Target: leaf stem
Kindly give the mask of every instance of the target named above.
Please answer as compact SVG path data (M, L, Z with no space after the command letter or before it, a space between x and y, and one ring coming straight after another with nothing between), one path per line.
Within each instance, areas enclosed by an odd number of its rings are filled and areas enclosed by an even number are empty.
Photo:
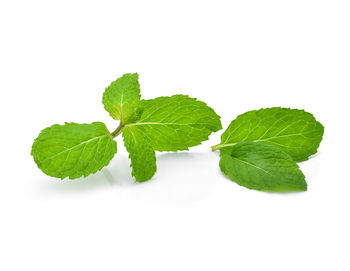
M218 145L211 146L212 151L215 151L221 148L221 144L216 144Z
M116 130L111 133L112 137L114 138L118 136L121 132L121 130L124 126L120 124L116 129Z
M215 151L220 149L223 148L237 145L239 142L234 142L236 143L222 144L218 144L211 147L212 151Z

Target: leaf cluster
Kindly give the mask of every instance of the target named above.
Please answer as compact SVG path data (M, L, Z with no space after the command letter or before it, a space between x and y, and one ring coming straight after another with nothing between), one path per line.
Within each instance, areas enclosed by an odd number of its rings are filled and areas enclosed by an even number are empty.
M316 153L323 136L324 128L311 114L303 110L275 107L249 111L239 116L233 120L221 137L221 143L212 147L213 150L220 150L220 165L221 171L233 181L241 185L251 189L273 191L307 190L307 185L303 174L296 163L307 160L312 155Z
M156 160L155 151L173 151L186 150L190 147L198 145L203 141L208 139L210 134L222 128L220 118L213 109L202 102L184 95L176 95L169 97L161 97L142 101L137 73L124 75L113 82L106 89L103 95L104 108L108 111L111 117L120 122L118 128L111 133L101 121L88 124L67 123L63 125L56 124L43 130L35 140L31 152L39 168L47 175L63 179L67 177L73 179L88 175L100 170L109 163L117 151L117 146L113 138L122 133L125 146L131 160L132 174L137 182L148 181L156 173Z
M200 144L208 138L210 134L222 128L220 118L215 111L203 102L185 95L176 95L146 100L141 99L140 86L137 73L124 75L113 82L105 90L102 101L105 109L113 119L119 121L119 126L111 133L103 122L94 122L89 124L67 123L63 125L55 124L43 130L34 141L31 153L38 167L47 175L63 179L67 177L73 179L87 176L100 170L109 163L117 152L117 144L114 138L121 134L131 162L132 174L137 182L150 180L157 170L155 151L181 151ZM233 120L221 137L221 143L212 147L213 151L220 150L220 169L231 180L250 189L274 191L307 190L306 179L296 163L307 160L311 155L316 153L323 136L324 128L311 114L302 110L275 107L246 112Z

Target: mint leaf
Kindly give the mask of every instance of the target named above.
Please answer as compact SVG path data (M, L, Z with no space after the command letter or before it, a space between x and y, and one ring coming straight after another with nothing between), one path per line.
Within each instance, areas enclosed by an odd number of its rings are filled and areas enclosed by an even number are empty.
M320 123L316 121L312 114L301 110L276 107L250 111L239 116L233 120L227 129L222 135L221 140L221 144L214 146L213 150L217 149L228 148L235 145L240 142L250 141L263 143L272 145L284 149L296 162L307 160L309 156L316 153L323 136L324 128Z
M131 74L126 74L110 84L106 89L103 95L103 103L106 110L110 113L111 117L117 120L120 120L122 124L125 124L134 119L138 109L138 105L140 101L140 86L138 80L138 73L133 73Z
M176 95L169 97L161 97L150 100L142 100L140 108L141 114L139 118L136 122L125 125L126 128L131 128L139 134L142 134L147 140L154 150L159 151L169 151L188 150L189 147L199 145L202 141L207 140L209 135L213 132L217 131L222 128L220 118L215 111L202 102L184 95Z
M122 129L122 133L124 141L125 146L129 154L129 158L131 159L132 174L135 178L136 182L141 182L149 180L153 176L156 171L156 159L154 151L147 141L139 131L133 127L130 127Z
M67 123L64 125L55 124L43 130L35 140L33 144L31 153L39 168L47 175L63 179L67 177L74 179L84 176L85 177L100 170L110 162L117 150L116 142L112 138L104 123L99 122L95 122L90 124Z
M244 142L236 145L230 149L230 152L226 151L223 152L220 162L220 167L223 173L229 177L233 181L242 186L252 189L268 191L295 190L307 190L307 185L303 174L297 165L289 155L277 147L261 143L249 142Z

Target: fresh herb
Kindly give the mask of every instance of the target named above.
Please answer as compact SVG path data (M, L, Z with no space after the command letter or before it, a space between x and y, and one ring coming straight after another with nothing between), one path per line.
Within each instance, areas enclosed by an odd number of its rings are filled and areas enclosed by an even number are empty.
M43 130L34 141L31 154L40 169L49 176L74 179L87 176L100 170L109 163L117 151L117 143L112 139L122 134L131 161L132 173L137 183L150 180L156 171L156 158L155 151L175 151L186 150L190 147L195 146L208 139L210 134L222 128L220 118L213 109L202 102L184 95L176 95L169 97L160 97L149 100L141 100L138 74L126 74L106 88L103 97L104 106L114 120L119 120L119 126L111 133L102 122L95 122L88 124L67 123L63 125L55 124ZM213 151L220 150L220 170L233 181L247 188L266 191L307 190L307 185L303 174L296 163L307 160L310 156L316 153L323 136L324 128L311 114L302 110L276 107L246 112L234 119L221 137L221 143L212 147Z
M220 117L212 109L202 102L184 95L176 95L169 97L161 97L149 100L141 100L140 89L137 73L125 75L113 82L106 89L103 96L103 103L105 108L115 120L119 120L120 124L115 131L109 132L104 124L100 122L88 124L67 123L63 125L56 124L43 130L35 140L33 144L31 153L39 168L47 175L63 179L67 177L71 179L87 176L100 170L110 162L117 150L116 142L112 139L122 133L125 145L131 160L132 174L137 182L148 181L156 171L156 164L155 151L171 151L186 150L190 147L198 145L203 141L208 139L210 134L221 129Z
M232 180L241 185L252 189L272 191L275 190L306 190L307 186L302 173L296 163L307 160L311 155L316 153L323 136L324 128L311 114L301 110L275 107L251 111L245 113L233 120L225 132L221 135L221 143L212 147L212 150L220 150L221 155L220 166L222 172Z

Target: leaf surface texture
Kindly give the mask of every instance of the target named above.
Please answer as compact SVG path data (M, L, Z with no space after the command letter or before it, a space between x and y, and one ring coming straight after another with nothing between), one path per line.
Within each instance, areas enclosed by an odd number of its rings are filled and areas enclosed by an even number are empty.
M309 156L316 153L323 136L324 128L311 114L303 110L275 107L246 112L233 120L227 129L222 135L219 147L228 149L240 142L252 141L272 145L280 148L284 150L297 162L307 160Z
M155 153L151 146L140 132L134 127L130 127L128 128L124 128L122 132L125 146L129 154L129 157L131 161L132 174L135 178L136 182L141 182L149 180L156 172L156 158Z
M138 133L142 134L147 141L155 151L171 151L188 150L189 147L199 145L202 141L207 140L209 135L213 132L217 131L222 128L220 118L212 108L208 107L205 103L189 97L185 95L176 95L169 97L161 97L150 100L142 100L140 109L141 113L139 119L134 123L127 124L126 127L131 127Z
M236 145L230 149L230 152L224 151L221 156L220 165L222 172L232 180L242 186L252 189L268 191L297 190L307 190L307 185L303 174L296 163L286 152L275 146L261 143L249 142L244 142Z
M126 74L119 78L115 81L111 83L109 87L107 87L103 95L103 103L105 108L113 119L120 120L123 125L134 120L136 117L141 95L140 94L140 86L138 80L138 73L133 73L131 74Z
M66 123L65 125L55 124L43 130L35 140L32 146L32 155L39 168L45 173L50 176L63 179L67 177L74 179L84 176L85 177L100 170L110 162L117 150L116 142L112 138L109 132L104 124L100 122L96 122L89 124Z

